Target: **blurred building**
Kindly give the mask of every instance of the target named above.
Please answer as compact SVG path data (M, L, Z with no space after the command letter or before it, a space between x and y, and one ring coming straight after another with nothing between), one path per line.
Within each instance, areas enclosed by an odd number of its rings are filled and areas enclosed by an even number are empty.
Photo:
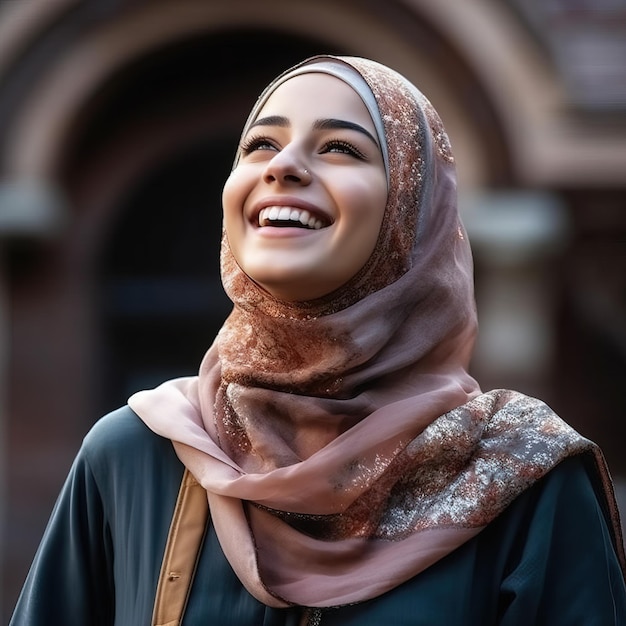
M474 368L485 388L510 386L543 398L579 430L602 445L615 475L626 475L623 453L626 358L626 11L624 0L343 0L5 0L0 3L0 427L3 504L3 607L7 619L65 474L85 432L102 413L123 403L131 392L173 376L193 374L230 307L219 283L220 195L243 121L261 87L280 71L307 56L325 52L365 56L390 65L409 77L427 94L444 119L457 156L462 207L474 247L481 332Z

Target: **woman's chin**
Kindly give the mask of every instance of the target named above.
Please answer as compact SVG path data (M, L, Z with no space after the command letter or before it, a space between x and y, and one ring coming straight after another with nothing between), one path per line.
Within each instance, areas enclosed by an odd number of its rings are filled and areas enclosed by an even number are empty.
M314 281L308 276L304 274L293 273L284 273L279 277L275 276L269 277L255 277L249 273L249 275L253 280L273 297L284 302L304 302L319 299L335 291L344 282L328 281Z

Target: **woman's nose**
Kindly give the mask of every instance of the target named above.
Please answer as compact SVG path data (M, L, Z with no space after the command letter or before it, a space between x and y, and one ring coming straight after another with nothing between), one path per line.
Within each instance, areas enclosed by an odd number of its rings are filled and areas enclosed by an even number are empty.
M268 183L277 182L283 184L289 184L306 185L310 184L312 178L310 172L298 158L287 149L284 149L273 157L267 165L263 175L264 181Z

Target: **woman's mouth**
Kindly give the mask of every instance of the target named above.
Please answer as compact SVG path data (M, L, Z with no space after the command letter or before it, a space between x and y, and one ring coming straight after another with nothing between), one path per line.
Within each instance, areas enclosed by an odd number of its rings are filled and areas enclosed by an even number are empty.
M262 209L259 213L258 220L259 227L271 226L274 227L294 227L317 230L330 225L330 222L322 219L311 214L308 210L285 206L270 206Z

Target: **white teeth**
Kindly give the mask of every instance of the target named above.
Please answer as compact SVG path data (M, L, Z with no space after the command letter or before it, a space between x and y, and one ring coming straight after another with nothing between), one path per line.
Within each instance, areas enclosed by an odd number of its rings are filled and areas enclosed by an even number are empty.
M321 229L323 226L323 221L311 215L309 211L291 207L271 206L261 210L259 214L259 226L267 225L273 221L289 221L298 222L312 229Z
M290 220L291 216L291 209L288 207L282 207L279 212L278 219L282 221L286 221Z
M265 216L265 219L273 220L277 220L279 215L279 211L280 211L279 207L274 206L269 209L264 209Z

